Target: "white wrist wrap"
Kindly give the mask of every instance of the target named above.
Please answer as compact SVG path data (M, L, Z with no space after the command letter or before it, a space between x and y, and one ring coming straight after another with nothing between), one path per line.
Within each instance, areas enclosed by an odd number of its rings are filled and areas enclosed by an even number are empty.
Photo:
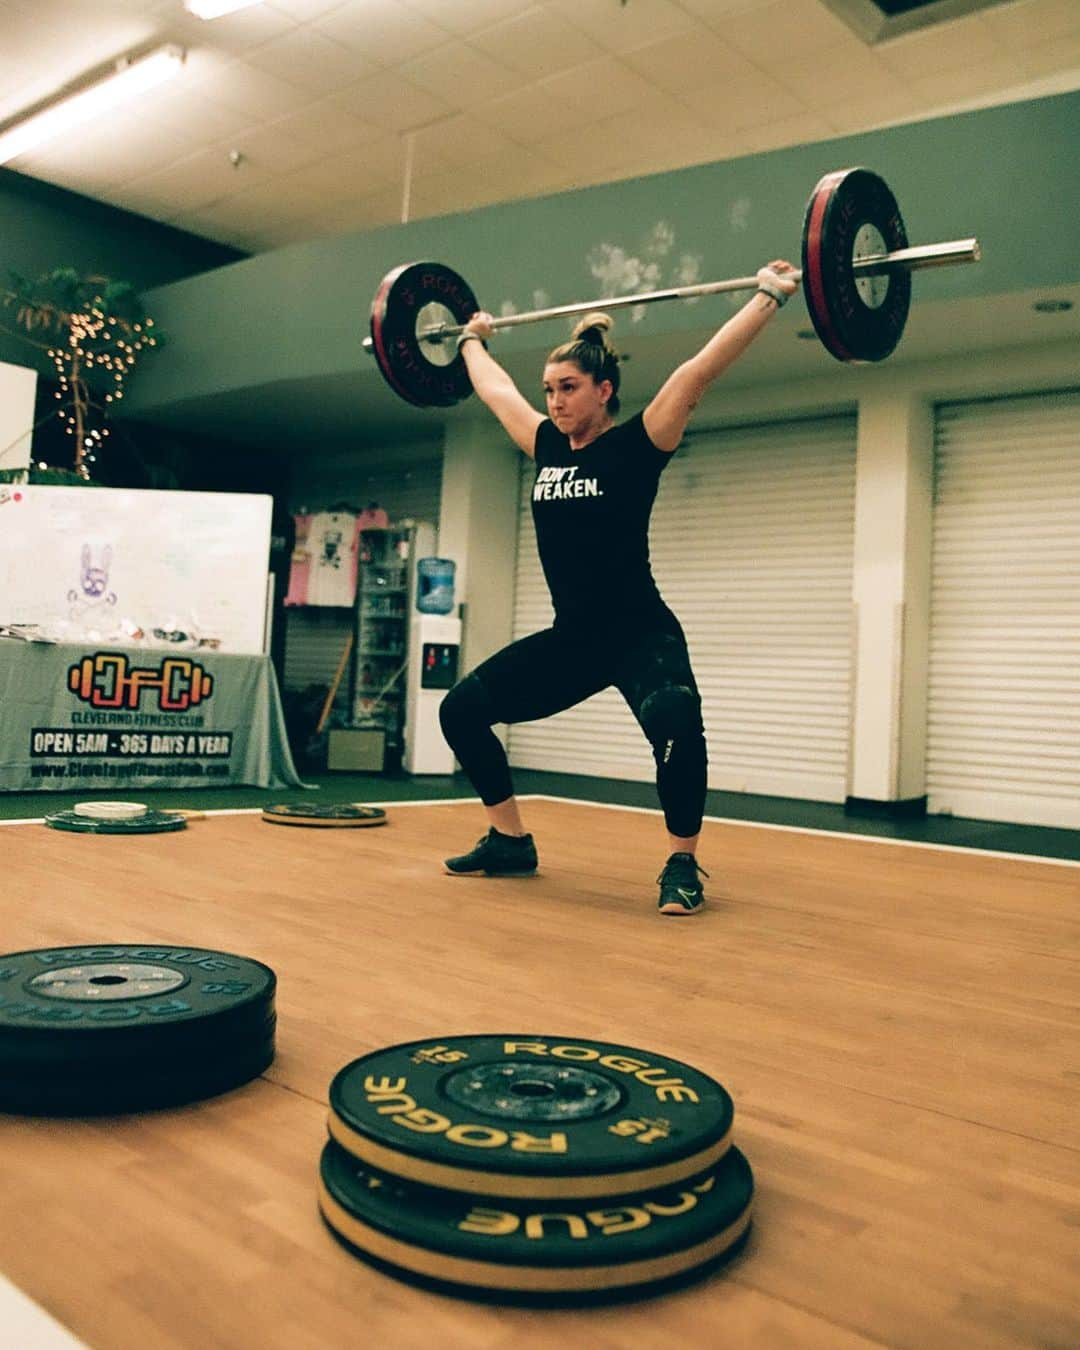
M763 281L759 280L758 289L758 293L767 295L775 301L778 307L782 307L786 302L788 298L788 294L777 285L772 284L772 281ZM778 280L775 275L770 273L769 275L772 280Z

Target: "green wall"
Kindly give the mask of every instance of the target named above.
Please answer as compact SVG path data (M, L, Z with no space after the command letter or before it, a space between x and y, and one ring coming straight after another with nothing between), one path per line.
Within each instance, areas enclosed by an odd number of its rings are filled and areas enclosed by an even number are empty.
M657 285L670 285L673 260L683 253L699 256L704 280L749 273L772 255L798 260L804 206L817 180L829 170L861 164L883 175L898 198L912 244L979 235L985 251L981 266L924 273L918 281L919 299L984 296L1076 281L1080 275L1078 233L1080 94L1070 94L919 123L547 197L285 248L153 291L147 304L172 338L168 357L141 375L129 412L147 411L218 391L358 369L363 379L382 379L360 348L372 296L384 274L400 262L433 258L463 273L486 307L497 312L506 300L520 310L536 307L535 290L545 292L544 305L608 293L589 271L588 254L606 245L640 256L659 221L669 225L675 238ZM693 328L701 322L692 305L652 305L636 332L657 334ZM499 345L507 355L536 341L523 328L502 334Z
M0 277L5 283L11 271L31 279L61 266L72 266L83 274L101 274L128 281L142 289L156 287L244 258L242 252L27 177L7 169L0 169ZM32 364L30 348L0 333L0 359L19 364ZM0 311L0 321L6 322L11 312Z
M0 281L5 282L10 271L32 279L59 266L73 266L82 273L107 275L150 289L245 258L242 252L7 170L0 168ZM113 417L108 454L101 457L96 476L109 486L284 492L285 472L271 456L253 457L248 450L223 441ZM55 417L39 426L34 442L34 456L60 468L70 463L70 444ZM35 367L36 353L32 348L0 330L0 360ZM35 419L38 423L55 410L51 364L36 364L40 374ZM133 382L134 388L163 353L149 355ZM0 324L11 326L12 312L0 309Z

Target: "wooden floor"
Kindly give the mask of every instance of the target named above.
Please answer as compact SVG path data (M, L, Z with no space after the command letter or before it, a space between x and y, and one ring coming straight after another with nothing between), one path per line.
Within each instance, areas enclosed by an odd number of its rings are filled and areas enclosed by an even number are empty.
M388 826L356 831L285 828L235 814L192 823L185 832L130 838L66 834L30 824L1 828L0 947L6 951L83 943L145 942L199 945L254 956L279 975L278 1058L264 1078L226 1096L180 1110L104 1120L51 1121L0 1116L0 1273L96 1350L308 1350L581 1347L591 1350L957 1348L1071 1350L1080 1344L1080 961L1080 867L723 823L706 823L700 859L711 874L709 910L693 920L660 918L653 907L665 840L656 815L544 800L527 803L543 875L519 881L445 877L439 860L471 844L484 827L476 804L394 806ZM613 1308L546 1312L477 1305L422 1291L373 1270L333 1242L317 1214L314 1185L330 1078L344 1063L376 1047L415 1038L507 1031L611 1040L683 1058L721 1079L736 1101L735 1137L757 1174L756 1223L746 1253L725 1270L674 1294Z

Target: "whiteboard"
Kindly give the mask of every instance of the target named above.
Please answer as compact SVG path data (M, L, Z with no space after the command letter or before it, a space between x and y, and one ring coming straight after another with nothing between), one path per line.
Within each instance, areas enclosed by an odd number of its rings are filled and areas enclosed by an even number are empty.
M33 369L0 361L0 471L24 468L30 464L35 402L38 377Z
M258 654L264 651L272 498L262 494L186 492L0 484L0 624L38 625L44 637L60 642L95 640L151 646L199 646L237 653Z

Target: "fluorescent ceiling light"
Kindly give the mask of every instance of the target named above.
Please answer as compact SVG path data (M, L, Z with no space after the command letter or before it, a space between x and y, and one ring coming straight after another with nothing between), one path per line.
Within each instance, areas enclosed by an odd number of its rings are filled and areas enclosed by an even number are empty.
M116 63L115 69L104 77L44 105L0 130L0 163L4 163L21 155L141 93L151 89L179 72L185 58L184 48L170 45L139 59L126 58Z
M262 0L184 0L185 9L203 20L211 20L240 10L262 2Z

